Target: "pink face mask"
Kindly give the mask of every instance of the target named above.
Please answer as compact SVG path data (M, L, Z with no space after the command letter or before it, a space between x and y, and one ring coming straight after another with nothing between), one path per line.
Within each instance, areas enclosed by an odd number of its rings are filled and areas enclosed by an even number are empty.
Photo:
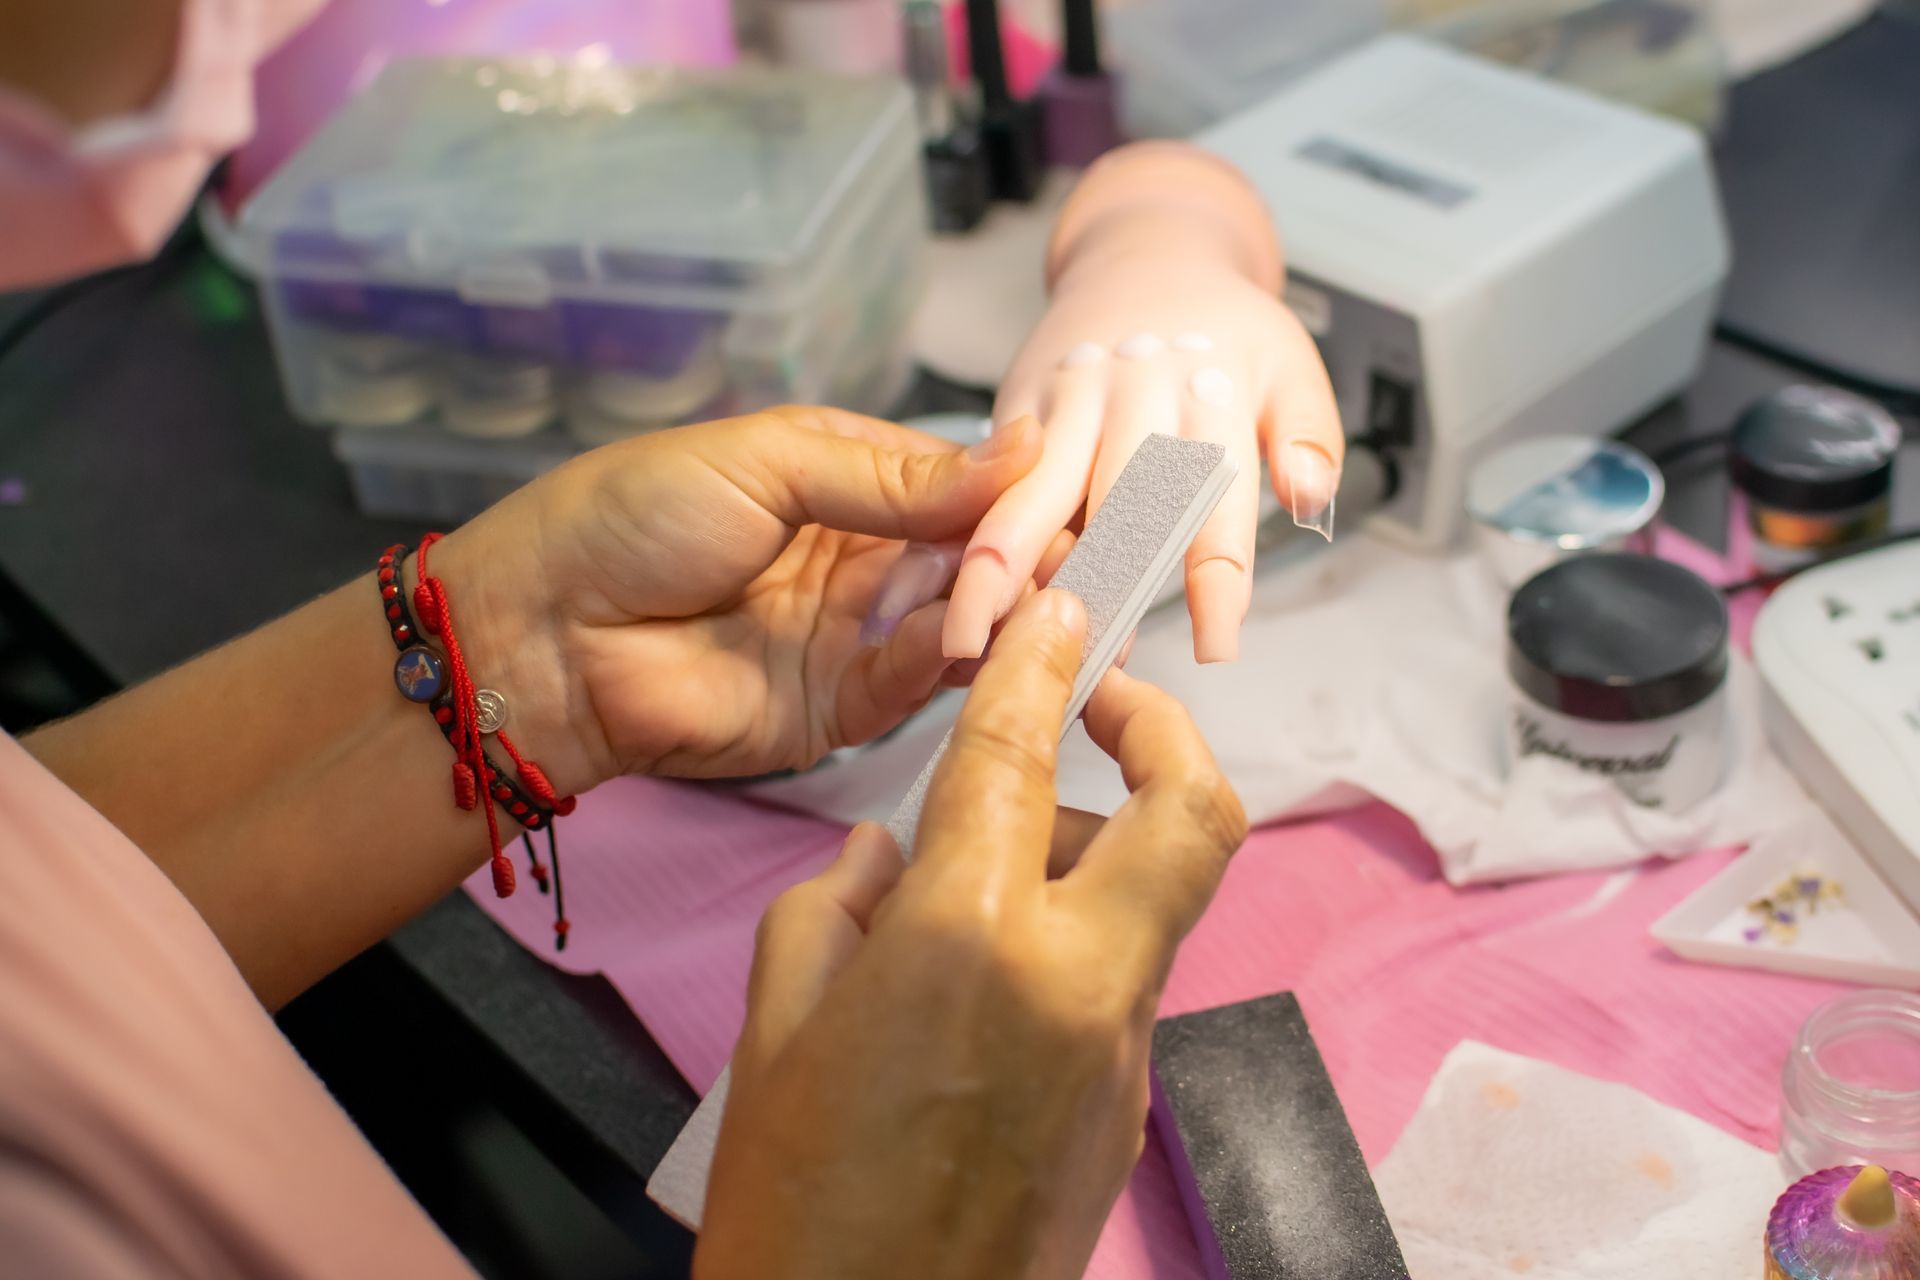
M166 88L146 110L75 129L35 100L0 87L0 282L0 290L42 284L151 255L182 217L215 161L246 138L252 128L252 71L255 63L325 0L184 0L175 66Z

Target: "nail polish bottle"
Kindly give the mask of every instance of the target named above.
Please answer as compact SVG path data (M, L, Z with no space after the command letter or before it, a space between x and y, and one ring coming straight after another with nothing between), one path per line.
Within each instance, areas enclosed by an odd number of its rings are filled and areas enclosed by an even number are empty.
M932 229L942 234L969 231L984 218L993 195L982 138L972 118L956 100L952 89L944 13L936 0L911 0L904 13L905 67L914 95L921 136Z
M1097 17L1094 0L1063 0L1063 47L1061 61L1051 68L1035 92L1041 107L1047 163L1057 166L1081 169L1122 141L1118 120L1114 81L1102 68L1099 52Z
M1026 203L1037 196L1045 170L1040 115L1034 102L1014 97L1008 83L997 0L966 0L970 62L980 97L980 131L994 198Z

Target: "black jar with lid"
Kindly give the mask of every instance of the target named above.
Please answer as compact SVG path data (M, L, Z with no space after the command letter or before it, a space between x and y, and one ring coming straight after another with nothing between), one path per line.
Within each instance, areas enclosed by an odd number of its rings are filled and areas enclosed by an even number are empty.
M1763 571L1783 570L1886 532L1889 520L1894 463L1902 438L1897 422L1874 401L1835 389L1801 385L1786 388L1749 408L1734 427L1729 452L1729 474L1745 501L1747 522L1753 535L1753 567Z
M1726 607L1720 593L1691 571L1660 558L1628 553L1602 553L1567 560L1538 573L1515 591L1509 606L1507 668L1514 691L1508 726L1508 762L1511 771L1540 758L1607 778L1635 804L1679 812L1692 807L1719 787L1726 758L1725 701L1729 630Z

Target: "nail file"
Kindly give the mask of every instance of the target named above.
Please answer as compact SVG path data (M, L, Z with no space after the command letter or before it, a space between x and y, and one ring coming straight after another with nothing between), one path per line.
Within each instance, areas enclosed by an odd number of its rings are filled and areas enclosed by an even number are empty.
M1049 584L1078 596L1086 607L1087 625L1081 664L1061 728L1066 734L1230 484L1237 470L1221 445L1152 433L1139 446ZM719 1077L650 1178L647 1193L671 1216L697 1231L703 1211L706 1185L730 1078L730 1069ZM886 824L905 857L910 858L923 802L948 740L944 739Z
M1403 1280L1408 1271L1342 1107L1294 995L1281 994L1160 1020L1153 1039L1153 1121L1163 1140L1210 1280Z

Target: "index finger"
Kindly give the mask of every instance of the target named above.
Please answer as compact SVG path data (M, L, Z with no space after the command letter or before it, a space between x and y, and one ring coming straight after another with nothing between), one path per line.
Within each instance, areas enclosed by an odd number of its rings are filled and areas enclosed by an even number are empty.
M1274 490L1300 525L1332 538L1334 507L1345 450L1345 435L1330 380L1313 339L1289 312L1284 338L1275 356L1277 362L1261 424Z
M1087 707L1084 723L1090 738L1119 763L1131 797L1103 827L1059 886L1063 893L1117 923L1122 938L1151 940L1153 964L1169 964L1175 947L1202 915L1247 830L1245 813L1188 712L1172 696L1116 669L1109 673Z
M914 844L916 882L964 864L991 876L1028 869L1036 887L1044 878L1054 814L1054 773L1059 740L1081 657L1086 621L1082 602L1064 591L1037 592L1014 611L978 674L929 787Z

